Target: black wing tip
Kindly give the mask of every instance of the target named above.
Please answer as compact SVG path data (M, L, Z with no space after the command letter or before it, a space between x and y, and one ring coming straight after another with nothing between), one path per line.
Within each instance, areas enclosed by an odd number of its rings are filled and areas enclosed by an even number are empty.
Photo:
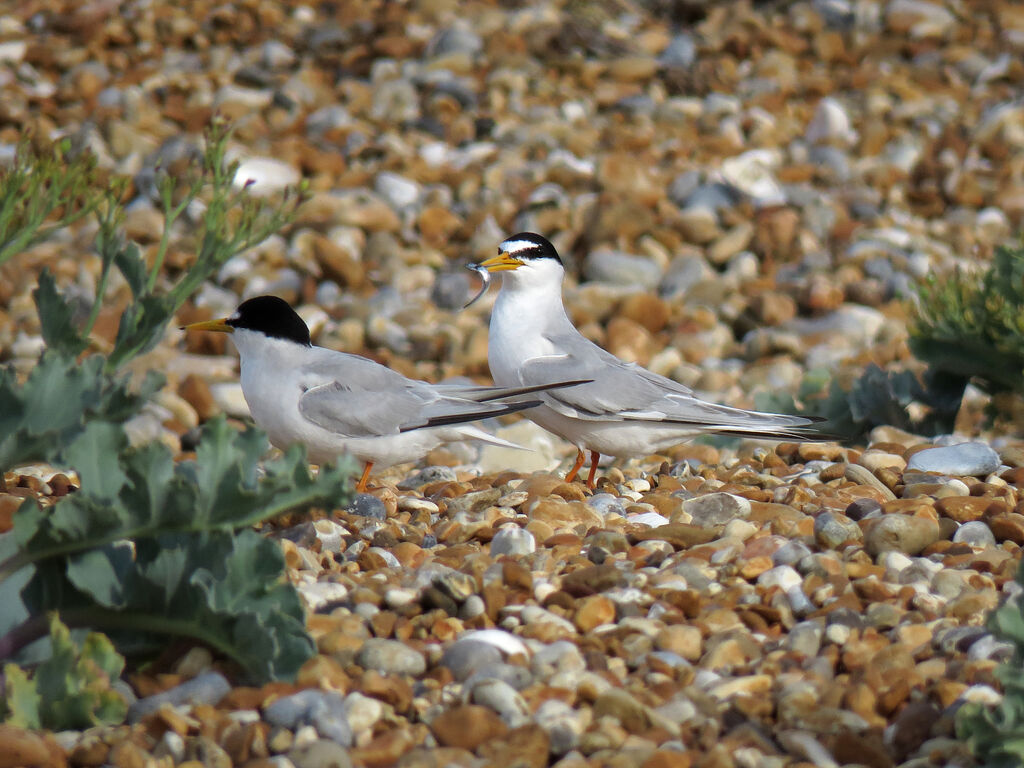
M511 393L508 388L498 388L498 391L491 395L478 399L477 402L490 402L508 397L516 397L527 394L571 387L583 384L592 383L594 379L584 379L580 380L576 380L543 384L518 388Z
M422 422L400 428L398 432L402 433L424 428L455 425L509 414L535 407L541 404L541 400L530 400L516 403L503 403L501 408L494 410L478 411L462 414L455 414L447 416L434 417Z

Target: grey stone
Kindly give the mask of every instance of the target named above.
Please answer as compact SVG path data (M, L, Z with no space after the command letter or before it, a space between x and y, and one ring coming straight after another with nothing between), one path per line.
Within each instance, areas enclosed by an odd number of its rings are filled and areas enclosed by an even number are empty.
M659 63L666 67L689 68L697 61L697 48L693 38L690 34L684 32L676 35L669 43L659 56Z
M836 549L847 542L858 542L862 540L863 536L861 529L854 521L842 514L828 511L819 514L814 521L814 533L816 542L821 546L831 549Z
M206 672L169 690L139 700L133 703L128 712L128 722L133 723L156 710L165 703L175 706L203 704L216 705L231 689L231 685L223 675L218 672Z
M380 638L372 638L365 641L356 657L356 662L365 669L372 669L385 674L392 674L416 676L422 675L426 670L426 661L421 653L399 641Z
M823 626L816 621L809 620L795 624L789 632L786 642L790 650L801 653L810 658L816 657L820 649L824 631Z
M350 509L353 514L379 520L386 520L386 507L380 499L370 494L364 493L355 495Z
M524 528L514 525L506 525L498 530L493 537L490 544L490 556L494 558L504 555L517 556L531 554L536 550L536 543L533 534Z
M502 662L503 658L499 649L493 645L469 638L457 641L447 648L441 658L439 664L449 669L456 681L463 681L476 673L485 671L489 668Z
M967 442L954 445L925 449L912 455L906 469L928 472L936 472L949 475L972 476L983 476L995 471L1001 464L998 453L986 444L978 442Z
M443 466L429 466L418 471L398 484L399 489L406 490L411 490L432 483L445 481L446 482L453 482L457 480L455 472L451 467Z
M991 530L987 524L981 521L970 521L960 526L953 535L953 541L959 543L964 543L972 546L981 547L995 546L996 542L995 538Z
M420 200L421 192L419 184L412 180L398 174L388 171L381 171L374 179L374 191L384 199L391 207L399 210L415 206Z
M656 263L644 257L632 255L606 248L596 248L588 254L584 261L583 272L586 279L622 286L637 286L650 290L657 286L661 278L661 270Z
M275 700L264 710L264 719L271 724L293 730L304 725L312 725L323 739L328 739L346 747L351 746L353 739L352 731L347 718L347 710L343 696L335 692L310 689Z
M439 308L456 311L461 309L470 299L470 275L461 272L438 272L431 294L431 299Z
M345 745L326 739L319 739L310 743L294 748L287 753L287 758L298 768L351 768L352 763Z
M428 43L426 54L429 58L456 54L463 54L474 55L482 49L483 43L479 35L465 22L460 21L449 27L438 32Z
M497 713L510 728L516 728L528 722L530 713L530 707L522 696L509 684L501 680L491 678L478 680L471 689L470 698L473 703L488 707Z
M750 516L751 508L750 501L742 497L727 493L711 493L683 502L683 511L692 516L692 524L703 527L713 527L724 525L734 519L745 519Z

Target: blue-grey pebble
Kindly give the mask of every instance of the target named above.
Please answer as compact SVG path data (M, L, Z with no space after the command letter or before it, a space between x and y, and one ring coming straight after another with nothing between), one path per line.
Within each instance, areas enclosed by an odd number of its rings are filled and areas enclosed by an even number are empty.
M661 65L667 67L689 68L694 64L697 58L697 49L695 41L691 35L684 32L675 36L661 53L658 60Z
M982 547L995 546L996 542L995 538L991 530L987 524L979 520L965 523L958 528L954 534L952 540L957 543L962 543L977 547Z
M426 670L426 661L421 653L399 641L382 638L371 638L364 642L356 657L356 662L365 669L372 669L385 674L409 675L415 677L423 674Z
M411 490L432 483L445 481L446 482L453 482L457 480L456 473L451 467L434 465L419 470L402 481L398 484L398 488L404 490Z
M489 643L474 640L470 638L456 641L444 651L439 664L449 669L456 681L462 682L477 673L481 673L493 668L503 662L502 655L498 648Z
M351 746L353 739L352 731L347 718L347 711L344 699L338 692L307 689L292 695L280 698L270 704L264 711L264 718L268 723L293 730L303 725L312 725L322 738L331 740L345 747Z
M356 495L352 503L351 510L353 514L373 519L382 520L386 519L386 505L378 498L370 494L362 493Z
M983 476L995 471L1001 464L999 455L985 443L975 442L967 442L959 444L925 449L912 455L906 469L962 476Z
M223 675L218 672L206 672L169 690L139 700L132 704L128 712L128 722L133 723L156 710L166 702L174 706L202 704L216 705L231 689L231 685Z

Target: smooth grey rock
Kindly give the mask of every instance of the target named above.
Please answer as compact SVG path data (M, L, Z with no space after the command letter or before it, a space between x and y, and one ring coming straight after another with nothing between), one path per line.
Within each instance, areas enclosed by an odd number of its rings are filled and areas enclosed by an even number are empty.
M456 681L463 681L477 673L484 673L490 668L503 662L502 654L498 648L491 644L467 638L458 640L444 651L439 664L449 669Z
M534 714L533 720L547 732L550 739L550 753L557 756L563 755L578 746L585 727L582 717L583 713L575 711L565 702L555 699L549 699L542 704Z
M384 674L392 674L416 676L422 675L426 670L426 662L422 654L399 641L380 638L372 638L365 641L356 657L356 662L365 669L373 669Z
M666 67L689 68L697 61L697 49L695 41L690 34L683 32L675 36L661 53L658 60L661 65Z
M351 768L352 763L345 745L326 739L319 739L310 743L294 748L287 753L287 758L294 764L295 768Z
M974 661L986 660L1007 661L1013 656L1014 647L1012 643L998 640L994 635L986 634L970 645L967 654L968 659Z
M982 547L995 546L996 542L995 538L991 530L987 524L979 520L980 521L970 521L960 526L955 532L952 540L957 543L964 543L971 546Z
M461 309L470 299L470 277L468 273L458 272L438 272L431 294L431 300L440 308L456 311Z
M216 705L231 689L231 685L223 675L218 672L206 672L169 690L136 701L129 709L127 719L130 724L157 710L164 702L174 706L203 704Z
M531 554L536 550L536 542L532 533L524 528L511 524L500 528L493 537L490 544L490 554L492 558L504 555L517 556Z
M791 541L784 544L772 554L772 558L773 566L778 566L787 565L791 566L799 562L805 557L811 553L810 549L804 544L798 541Z
M516 728L528 722L530 714L530 707L522 696L510 685L502 680L494 679L480 679L471 689L470 698L472 702L489 708L496 712L510 728Z
M862 540L863 534L857 523L844 515L838 513L826 511L819 514L814 521L814 533L816 542L820 545L829 549L836 549L847 542L858 542Z
M404 176L388 171L382 171L374 178L374 191L379 195L392 207L399 210L414 206L419 202L421 191L419 184Z
M750 516L751 508L750 501L742 497L727 493L711 493L683 502L683 510L692 516L692 524L703 527L713 527L724 525L734 519L745 519Z
M638 286L650 290L657 286L661 278L661 270L655 262L645 258L605 248L597 248L589 253L583 262L583 275L589 280L598 281L620 286Z
M323 739L328 739L346 747L351 746L353 739L352 731L347 718L347 709L343 697L336 692L308 689L272 702L264 711L264 719L271 724L293 730L304 725L312 725Z
M451 26L438 32L429 42L426 51L427 57L438 57L460 53L472 56L482 50L483 42L479 35L466 23L460 20Z
M913 454L908 462L907 469L928 472L934 472L951 475L970 476L983 476L995 471L1001 464L998 453L984 443L976 442L966 442L954 445L925 449Z
M789 649L801 653L810 658L816 657L820 649L825 628L818 621L809 620L795 624L788 634L786 642Z

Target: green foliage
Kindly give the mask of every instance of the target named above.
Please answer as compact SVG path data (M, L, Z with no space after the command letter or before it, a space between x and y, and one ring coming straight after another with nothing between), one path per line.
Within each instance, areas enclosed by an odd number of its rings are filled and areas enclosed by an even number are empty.
M122 722L128 709L125 699L111 688L111 683L118 678L124 666L124 661L107 638L97 633L89 633L80 648L73 642L69 630L54 612L48 617L52 655L36 668L31 678L16 665L7 664L4 669L6 722L25 728L76 729Z
M979 275L957 273L947 277L930 279L919 288L917 315L910 327L910 345L913 352L934 370L973 379L989 392L1024 392L1024 247L997 249L990 267Z
M759 410L795 413L823 418L828 422L827 429L849 440L861 439L877 426L890 425L919 434L934 434L951 431L958 411L966 380L927 370L921 379L910 371L887 372L875 365L870 365L852 384L845 385L824 369L808 370L796 398L786 393L760 393L754 402Z
M1008 600L988 617L987 627L996 637L1013 645L1014 653L1011 661L999 666L995 673L1003 688L1004 699L992 708L977 702L964 704L956 714L956 736L965 742L982 765L988 768L1013 768L1024 764L1024 607L1017 598ZM1016 581L1024 586L1024 571L1018 569Z
M148 398L159 389L163 378L152 371L133 392L127 376L111 377L103 374L104 360L98 356L89 357L80 362L63 350L46 350L23 384L19 384L14 369L9 366L0 367L0 469L27 462L59 458L60 446L67 445L92 419L119 423L137 412Z
M0 470L32 460L64 463L78 471L82 488L45 509L28 499L17 512L12 533L0 538L0 617L9 622L23 608L29 617L0 638L0 658L7 658L46 633L45 614L57 610L69 626L107 630L121 649L152 650L169 635L200 640L234 660L248 677L260 681L293 675L313 651L298 595L285 579L281 548L249 528L284 511L338 503L347 496L352 466L324 467L312 477L301 445L262 465L266 436L252 428L237 432L221 418L206 425L193 461L177 461L162 443L130 447L122 426L164 382L152 371L139 383L120 373L126 363L155 347L179 307L232 256L259 243L289 221L302 193L275 205L255 198L232 183L238 166L224 162L229 131L219 122L208 131L205 151L197 166L159 174L158 187L164 215L164 233L151 262L124 236L121 182L94 189L93 161L81 160L66 169L67 185L37 184L39 174L60 175L47 158L20 161L13 173L0 176L0 261L49 233L42 223L52 218L60 226L93 210L99 223L95 245L100 257L100 276L84 320L45 270L33 295L47 349L24 381L11 366L0 367ZM98 640L87 641L79 657L54 629L53 655L32 679L12 665L5 674L8 705L24 723L87 724L119 718L105 697L73 698L88 688L77 665L84 659L114 678L120 672L100 663L104 647ZM104 302L109 276L116 268L132 292L112 346L99 355L92 332ZM173 277L164 264L174 223L187 211L200 211L193 233L196 259ZM62 210L21 200L25 194L51 195L58 187L68 199ZM47 709L63 690L66 710L54 713Z
M82 488L45 511L29 500L17 512L13 531L18 551L0 565L0 580L29 565L35 573L20 594L32 616L56 609L76 626L81 622L114 632L120 643L137 648L155 644L155 634L188 636L200 640L235 660L249 676L260 680L292 676L314 650L305 632L301 605L295 591L282 581L284 565L279 546L245 528L287 510L335 504L346 497L353 466L324 467L311 477L302 447L296 445L282 456L259 465L266 437L254 427L238 433L220 417L206 426L193 461L174 462L170 450L158 442L131 449L115 424L94 421L68 446L65 455L81 475Z
M98 178L95 159L89 154L72 155L70 141L64 141L34 152L27 141L19 144L13 164L0 170L0 264L51 235L54 231L69 225L95 211L107 200L109 191Z
M158 185L164 218L164 231L151 267L147 265L137 244L125 240L123 232L123 210L114 197L97 215L99 226L95 244L101 259L101 270L90 314L82 328L76 328L71 307L58 291L51 276L44 271L34 295L47 348L75 356L89 347L89 336L99 314L111 270L115 267L120 271L132 292L132 300L122 314L113 348L106 356L105 371L114 372L132 359L151 350L163 337L165 328L183 303L230 258L261 242L287 224L304 198L304 191L287 195L279 206L252 196L244 189L233 185L238 163L226 163L225 154L230 133L225 124L217 122L207 132L205 149L199 165L185 170L182 175L163 173ZM197 253L195 259L175 284L163 289L158 285L174 223L195 202L201 202L203 210L196 232Z

